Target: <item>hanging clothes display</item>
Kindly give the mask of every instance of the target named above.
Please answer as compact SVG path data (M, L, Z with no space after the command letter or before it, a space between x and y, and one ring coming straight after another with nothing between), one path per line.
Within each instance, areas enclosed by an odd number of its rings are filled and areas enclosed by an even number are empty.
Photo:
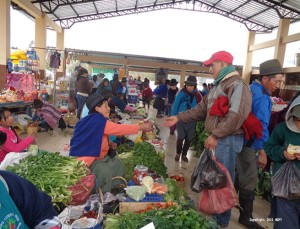
M52 68L58 69L61 63L60 56L61 58L61 54L56 51L50 56L50 62L49 66Z

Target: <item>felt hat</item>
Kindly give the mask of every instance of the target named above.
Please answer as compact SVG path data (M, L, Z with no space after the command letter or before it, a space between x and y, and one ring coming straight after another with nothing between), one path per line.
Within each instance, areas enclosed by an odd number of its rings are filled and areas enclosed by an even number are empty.
M43 102L42 101L38 99L34 99L33 102L32 107L35 108L41 108L43 106Z
M260 74L261 76L265 76L279 74L283 73L283 70L281 65L278 59L273 59L266 61L260 64L259 68Z
M171 79L169 84L170 86L174 86L178 84L178 80L177 82L176 79Z
M294 106L291 111L291 115L297 118L300 118L300 104L295 106Z
M197 80L195 76L188 76L187 80L184 82L186 84L196 86L197 84Z
M218 61L223 61L229 64L232 64L233 60L233 56L228 52L224 51L220 51L215 53L211 56L211 58L203 62L204 65L206 66L210 66L213 62Z
M106 98L100 95L93 93L95 94L91 94L88 98L86 102L86 105L89 110L89 111L93 111L97 105L101 103L104 100L106 100Z

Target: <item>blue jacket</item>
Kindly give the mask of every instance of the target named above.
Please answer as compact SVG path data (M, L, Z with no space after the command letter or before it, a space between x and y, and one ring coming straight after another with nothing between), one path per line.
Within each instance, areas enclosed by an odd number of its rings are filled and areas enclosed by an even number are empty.
M120 109L120 111L124 113L125 112L126 104L119 96L114 96L112 99L113 104L119 109Z
M252 112L260 121L263 127L263 137L259 139L254 139L254 141L251 147L257 150L263 149L263 143L267 141L269 137L269 133L268 128L269 125L272 108L272 101L271 101L269 92L257 81L253 81L251 85L250 84L250 89L252 93Z
M157 96L155 97L166 98L168 90L168 89L167 85L163 84L160 85L156 88L154 89L153 94Z
M183 88L177 95L173 104L171 114L172 116L184 111L191 109L197 105L196 97L195 95L196 91L189 93L186 90L186 88ZM192 97L192 101L191 99Z
M32 183L25 179L13 173L6 171L0 170L0 174L4 179L9 189L9 194L19 211L25 223L29 228L33 228L43 221L47 219L51 219L58 215L52 204L50 196L43 192L38 190ZM5 195L2 192L1 195ZM0 223L2 220L0 218Z
M84 156L99 157L101 149L102 143L102 139L107 119L103 115L99 113L92 113L85 117L80 120L76 125L75 129L74 134L70 142L70 156L74 156L79 157Z

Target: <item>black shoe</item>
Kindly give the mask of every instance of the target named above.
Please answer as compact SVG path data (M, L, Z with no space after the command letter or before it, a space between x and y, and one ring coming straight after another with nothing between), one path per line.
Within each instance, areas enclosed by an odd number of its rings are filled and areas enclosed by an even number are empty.
M170 131L170 135L174 135L176 133L174 131Z
M178 162L180 159L181 154L176 154L175 158L175 162L176 160Z

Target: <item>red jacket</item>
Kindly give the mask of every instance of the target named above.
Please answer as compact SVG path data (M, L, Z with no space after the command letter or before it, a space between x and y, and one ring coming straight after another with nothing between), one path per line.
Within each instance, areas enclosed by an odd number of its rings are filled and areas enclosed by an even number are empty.
M153 96L153 92L151 88L149 87L145 88L142 90L142 98L147 100L151 100Z
M262 130L263 128L261 123L252 112L250 112L247 118L244 122L243 124L243 128L245 132L245 138L247 141L250 140L251 136L256 136L257 138L261 138L262 136ZM224 96L219 96L215 101L212 106L210 111L210 115L218 116L223 117L227 113L229 109L228 102L228 98Z

